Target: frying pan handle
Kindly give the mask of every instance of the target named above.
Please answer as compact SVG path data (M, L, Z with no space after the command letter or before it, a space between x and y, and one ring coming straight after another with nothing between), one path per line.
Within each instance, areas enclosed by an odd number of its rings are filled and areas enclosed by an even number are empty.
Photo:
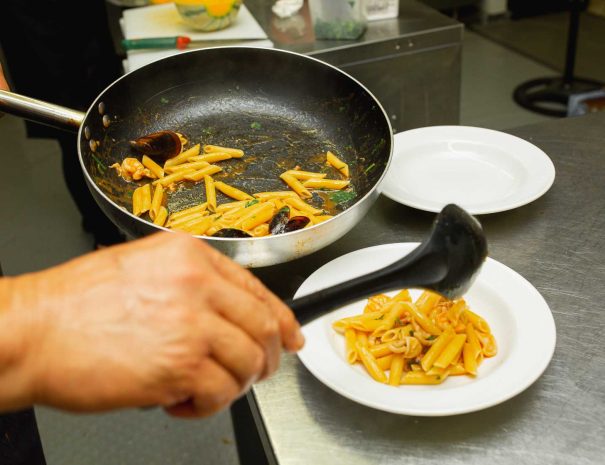
M84 120L85 113L18 94L6 91L0 90L0 111L35 122L65 130L74 131L78 131Z

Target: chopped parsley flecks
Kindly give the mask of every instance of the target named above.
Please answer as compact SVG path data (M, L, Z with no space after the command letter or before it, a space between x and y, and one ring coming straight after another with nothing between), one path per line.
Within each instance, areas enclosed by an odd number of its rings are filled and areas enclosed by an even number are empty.
M329 195L330 200L339 205L347 202L353 200L356 196L357 195L355 191L340 191Z
M93 154L91 154L97 166L97 167L101 173L104 173L107 167L98 157Z
M376 164L374 163L373 163L367 167L364 171L364 174L367 174L374 170L376 168Z

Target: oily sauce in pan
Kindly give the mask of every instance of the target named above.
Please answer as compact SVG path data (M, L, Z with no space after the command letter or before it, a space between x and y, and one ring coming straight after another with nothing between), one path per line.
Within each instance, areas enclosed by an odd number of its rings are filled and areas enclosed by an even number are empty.
M331 179L343 179L339 172L325 162L328 149L349 165L351 186L342 191L313 191L313 198L304 200L315 207L323 209L327 215L336 215L348 208L369 191L382 174L388 158L384 156L387 140L369 133L353 137L350 127L325 125L321 120L293 114L282 114L273 107L266 112L243 111L239 108L222 107L220 111L212 102L204 101L204 112L193 114L187 107L180 113L173 108L186 105L181 101L175 102L166 95L160 94L144 104L157 110L153 112L138 111L134 121L115 121L107 131L89 167L89 171L97 185L115 202L124 209L131 211L133 190L148 181L126 182L113 171L105 169L129 156L137 156L128 145L128 141L143 135L154 131L171 130L183 134L188 140L187 148L197 143L218 145L242 149L246 153L243 158L218 162L223 171L213 176L217 181L222 181L247 193L288 190L288 186L278 177L283 172L297 167L306 171L326 172ZM177 212L205 201L205 187L203 182L185 182L176 184L168 196L166 206L170 212ZM217 191L217 204L233 201ZM348 110L347 102L336 100L332 103L344 111ZM186 103L201 108L202 104L189 98ZM138 133L132 135L133 127Z

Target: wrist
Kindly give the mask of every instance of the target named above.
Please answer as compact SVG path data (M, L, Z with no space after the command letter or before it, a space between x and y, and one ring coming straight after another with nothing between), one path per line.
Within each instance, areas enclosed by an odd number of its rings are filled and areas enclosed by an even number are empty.
M32 287L32 283L25 283L31 279L28 275L14 278L6 277L0 279L0 411L17 409L32 405L35 401L35 386L36 358L34 344L39 333L36 329L36 307L34 300L37 294L36 289Z

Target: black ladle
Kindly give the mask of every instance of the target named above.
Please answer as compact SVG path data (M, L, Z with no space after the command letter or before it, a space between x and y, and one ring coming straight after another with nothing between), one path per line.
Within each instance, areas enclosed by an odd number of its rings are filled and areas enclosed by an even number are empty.
M413 287L425 288L436 292L450 299L459 298L469 289L487 256L487 242L480 224L477 220L461 208L453 204L448 204L436 217L430 235L421 244L405 257L386 267L374 272L287 302L301 323L304 324L336 308L341 307L351 302L379 293Z

